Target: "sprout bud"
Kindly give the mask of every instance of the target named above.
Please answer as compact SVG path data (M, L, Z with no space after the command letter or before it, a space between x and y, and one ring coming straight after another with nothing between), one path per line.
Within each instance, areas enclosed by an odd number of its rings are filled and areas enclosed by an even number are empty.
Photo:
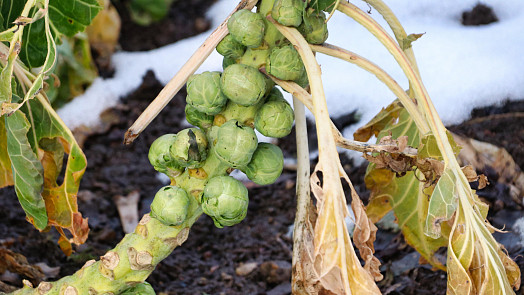
M222 91L228 98L234 102L244 106L254 105L260 101L265 96L266 88L266 83L265 76L253 67L241 64L233 64L226 68L222 74L221 83Z
M227 101L227 97L222 92L220 88L220 72L204 72L200 74L191 76L187 83L187 93L186 102L199 111L210 115L214 115L220 112Z
M247 213L249 199L248 198L248 189L239 181L230 176L217 176L210 179L206 185L202 196L201 203L204 213L212 218L216 227L221 228L225 226L231 226L237 224L243 220Z
M247 47L254 48L259 47L262 43L264 35L265 28L265 24L261 15L250 11L245 9L243 9L234 13L230 18L227 25L229 31L231 36L238 42L242 44Z
M301 24L303 12L305 7L304 6L305 1L301 0L276 0L273 7L272 12L272 16L276 21L285 26L292 26L297 27Z
M151 164L155 170L159 172L164 173L172 177L180 174L183 169L170 155L170 146L174 143L176 136L175 134L165 134L156 139L152 144L149 150L148 157Z
M187 192L182 188L175 186L165 186L157 192L151 206L151 216L162 222L164 225L176 226L182 224L186 220L190 201Z
M328 36L328 32L325 13L321 11L319 14L314 13L308 16L305 16L303 22L298 29L305 38L308 43L313 44L322 44L327 40Z
M237 120L229 120L218 129L217 140L215 148L215 152L218 158L222 161L234 168L245 166L250 162L253 154L256 149L258 143L256 135L253 129L249 127L241 125Z
M246 51L246 47L240 43L235 40L231 35L232 34L227 34L221 42L217 45L216 49L218 53L225 57L232 58L236 59L241 57L244 53Z
M186 104L185 111L186 116L186 120L192 125L199 127L203 129L206 129L212 126L214 117L205 113L199 111L195 108L188 104Z
M200 168L207 156L207 142L206 135L199 128L189 128L181 131L177 134L174 142L171 146L170 151L171 157L181 166L191 168Z
M259 143L257 148L253 155L251 162L244 168L241 170L246 174L249 179L258 184L262 185L271 184L275 182L281 174L283 169L283 154L281 150L278 146L268 143Z
M285 101L271 101L265 103L259 110L255 118L255 128L262 134L269 137L280 138L289 134L292 128L294 119L294 113L290 105Z
M224 70L229 66L233 64L237 63L237 59L226 57L224 57L222 63L222 67Z
M258 69L264 66L265 66L269 53L269 49L254 49L250 48L248 49L247 49L243 56L240 58L239 63L247 65L252 67Z
M282 80L294 80L298 79L302 76L305 71L304 65L297 50L291 45L285 45L285 46L273 48L266 63L266 69L268 73Z
M266 102L275 101L286 101L282 93L277 87L273 87L266 98Z

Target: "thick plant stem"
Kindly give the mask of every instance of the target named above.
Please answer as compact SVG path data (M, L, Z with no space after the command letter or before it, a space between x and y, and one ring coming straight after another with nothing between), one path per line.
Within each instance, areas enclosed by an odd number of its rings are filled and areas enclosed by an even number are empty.
M398 83L380 67L368 60L352 52L330 44L326 43L322 45L311 45L311 47L314 51L335 57L356 65L374 75L390 89L400 100L405 108L411 113L417 113L418 111L417 107ZM413 118L419 130L423 134L427 134L430 130L425 120L420 116L414 116Z
M304 105L294 96L293 101L295 116L295 124L297 148L297 180L296 185L297 207L294 225L293 236L293 246L292 267L293 271L292 284L292 288L293 294L307 294L305 287L305 283L308 279L307 275L312 270L305 269L313 266L305 262L310 258L306 257L307 253L307 249L312 247L312 240L313 226L310 220L310 210L312 206L311 202L309 185L310 171L310 166L308 142L308 137Z
M133 233L127 234L124 238L113 250L109 251L98 261L90 260L78 271L73 275L61 279L55 282L42 282L35 289L27 286L11 294L64 295L103 294L118 294L131 287L144 281L150 274L158 263L165 258L178 246L186 240L191 226L202 213L200 207L196 207L183 225L175 227L165 225L148 214L144 216Z
M155 99L138 118L125 134L124 143L129 144L133 142L139 135L152 121L177 93L182 87L190 76L195 72L212 52L220 41L227 35L228 31L227 26L227 22L230 16L235 12L241 9L252 9L258 0L242 0L226 19L205 41L175 75L162 90Z

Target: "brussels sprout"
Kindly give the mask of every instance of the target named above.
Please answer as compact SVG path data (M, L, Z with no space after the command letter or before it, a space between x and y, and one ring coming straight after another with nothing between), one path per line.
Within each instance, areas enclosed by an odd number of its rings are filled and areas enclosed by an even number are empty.
M266 64L266 71L270 74L282 80L295 80L301 77L305 69L304 65L297 50L291 45L285 45L285 46L273 48L269 56L268 60Z
M248 127L254 128L254 119L256 114L258 110L262 104L262 102L252 106L243 106L235 103L230 100L221 115L224 116L225 121L230 121L228 120L234 119L238 121L243 125L250 126Z
M133 286L122 293L120 294L125 295L156 295L155 291L154 290L150 284L146 282Z
M289 134L292 128L294 119L294 113L290 105L284 101L272 101L264 103L255 116L255 128L262 134L269 137L280 138Z
M286 101L282 93L277 87L273 87L269 93L266 98L266 102L275 101Z
M203 129L206 129L212 126L214 117L205 113L199 111L195 108L188 104L186 104L185 111L186 116L186 120L191 124L195 126L199 127Z
M171 157L181 166L191 168L200 168L207 156L207 142L206 135L199 128L188 128L181 131L177 134L174 142L171 146L170 151Z
M240 43L235 40L231 35L232 34L228 34L216 47L217 52L223 56L236 59L241 57L244 53L246 51L246 47Z
M294 80L295 84L296 83L303 88L305 88L309 85L309 81L308 76L306 71L304 71L300 77L300 78Z
M254 105L264 97L266 89L266 83L265 76L253 67L241 64L233 64L226 68L222 74L221 83L222 91L228 98L234 102L244 106Z
M203 72L203 73L191 76L187 83L187 93L186 102L199 111L210 115L214 115L220 112L227 101L227 97L222 92L220 88L220 72Z
M255 49L249 48L239 60L239 63L242 64L250 66L254 68L258 69L264 66L265 66L267 58L269 54L269 49Z
M259 143L250 163L244 168L241 170L246 174L249 179L258 184L263 185L274 183L281 174L283 169L283 154L281 150L278 146L268 143Z
M267 47L272 48L272 47L284 45L285 43L289 43L289 42L276 27L272 24L266 19L264 19L266 26L265 34L263 40L265 44Z
M314 13L308 16L304 16L303 23L297 28L301 33L310 44L322 44L327 40L328 36L328 32L325 13L321 11L319 14Z
M271 17L281 24L285 26L292 26L297 27L301 24L302 20L303 13L305 8L305 1L301 0L276 0L273 6Z
M220 160L234 168L245 166L250 162L253 154L256 149L258 143L256 135L253 129L249 127L241 125L237 120L229 120L219 128L215 148L215 153Z
M247 47L255 48L260 46L263 40L265 28L265 24L261 15L250 11L245 9L243 9L234 13L230 18L227 25L229 31L231 36L238 42L242 44Z
M176 136L175 134L165 134L156 139L152 144L149 150L148 157L151 164L155 170L159 172L164 173L172 177L179 175L183 169L171 156L170 151L170 146L174 143Z
M222 67L224 70L229 66L233 64L237 63L237 59L232 58L224 57L222 63Z
M210 179L206 185L201 199L201 203L203 212L212 218L216 227L221 228L225 226L231 226L237 224L243 220L247 213L249 199L248 198L248 189L239 181L230 176L217 176Z
M157 219L167 225L174 226L182 224L186 220L190 201L187 192L182 188L175 186L165 186L157 192L151 206L151 216Z

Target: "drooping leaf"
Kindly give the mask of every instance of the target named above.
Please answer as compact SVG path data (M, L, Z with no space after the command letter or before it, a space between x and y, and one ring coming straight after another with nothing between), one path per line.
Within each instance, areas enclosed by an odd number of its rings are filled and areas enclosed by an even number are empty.
M68 229L73 236L71 240L73 243L80 244L85 241L89 230L87 226L87 219L84 219L78 209L76 197L81 179L85 171L87 163L85 156L70 131L60 119L56 113L44 98L39 97L28 102L28 114L30 114L34 121L40 123L34 125L32 129L40 150L43 154L42 161L44 172L44 179L42 195L44 199L50 226ZM64 172L62 185L57 183L57 178L62 169L62 156L64 152L68 154L67 161Z
M370 164L367 170L365 178L366 184L371 190L371 198L366 210L369 217L374 223L378 221L393 209L400 228L408 244L417 250L423 258L437 268L444 269L443 265L433 254L440 248L446 246L447 240L443 238L434 239L424 235L424 225L421 221L426 219L429 203L427 196L432 191L432 187L426 187L425 183L420 180L424 178L420 172L408 171L403 177L397 177L395 172L385 169L377 169L374 164ZM414 122L401 104L396 101L383 110L365 126L357 131L360 140L376 135L379 140L384 137L390 135L394 138L408 136L407 146L418 147L421 141L420 135Z
M28 138L32 134L28 134L31 126L25 115L21 111L17 111L10 116L4 116L7 133L7 149L12 166L11 166L13 174L15 189L19 200L22 207L26 213L28 218L34 225L37 229L42 230L47 227L48 221L45 204L42 195L42 190L44 181L43 176L43 169L42 165L30 144Z
M440 224L445 221L450 220L457 208L458 204L458 198L456 190L456 185L455 183L457 180L451 169L446 169L444 173L436 185L431 196L428 209L428 215L425 224L425 234L435 239L441 237L441 228Z
M0 120L0 188L6 187L14 184L13 180L13 176L11 166L11 161L10 161L7 149L7 131L5 127L5 121L2 117Z
M45 32L45 22L43 18L37 21L28 25L24 28L24 33L22 37L22 46L20 54L20 58L25 65L31 68L39 67L43 65L46 59L47 53L47 36ZM34 8L31 13L35 12Z
M54 28L60 33L70 37L74 36L78 32L84 31L86 27L90 24L92 20L102 8L99 4L97 0L49 0L49 16Z

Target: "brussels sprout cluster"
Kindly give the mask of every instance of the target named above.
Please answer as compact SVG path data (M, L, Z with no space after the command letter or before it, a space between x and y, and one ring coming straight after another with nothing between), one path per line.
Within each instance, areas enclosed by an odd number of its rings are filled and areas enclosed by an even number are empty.
M249 201L247 188L239 181L227 175L234 169L242 170L250 180L261 185L271 184L277 180L283 169L283 154L279 147L270 143L258 143L255 130L268 137L280 138L290 134L294 121L294 112L279 90L264 72L280 79L294 81L304 87L308 85L307 73L297 51L265 16L270 15L280 24L296 27L309 43L321 44L328 38L324 12L307 8L304 0L260 0L257 13L246 10L240 10L233 14L228 22L229 33L216 47L217 52L223 56L223 72L205 72L191 76L188 80L185 112L187 122L197 127L187 128L175 134L165 134L152 143L148 158L157 171L169 175L172 185L160 188L151 206L151 216L169 226L183 226L193 210L200 210L212 218L217 227L231 226L242 221L246 217Z

